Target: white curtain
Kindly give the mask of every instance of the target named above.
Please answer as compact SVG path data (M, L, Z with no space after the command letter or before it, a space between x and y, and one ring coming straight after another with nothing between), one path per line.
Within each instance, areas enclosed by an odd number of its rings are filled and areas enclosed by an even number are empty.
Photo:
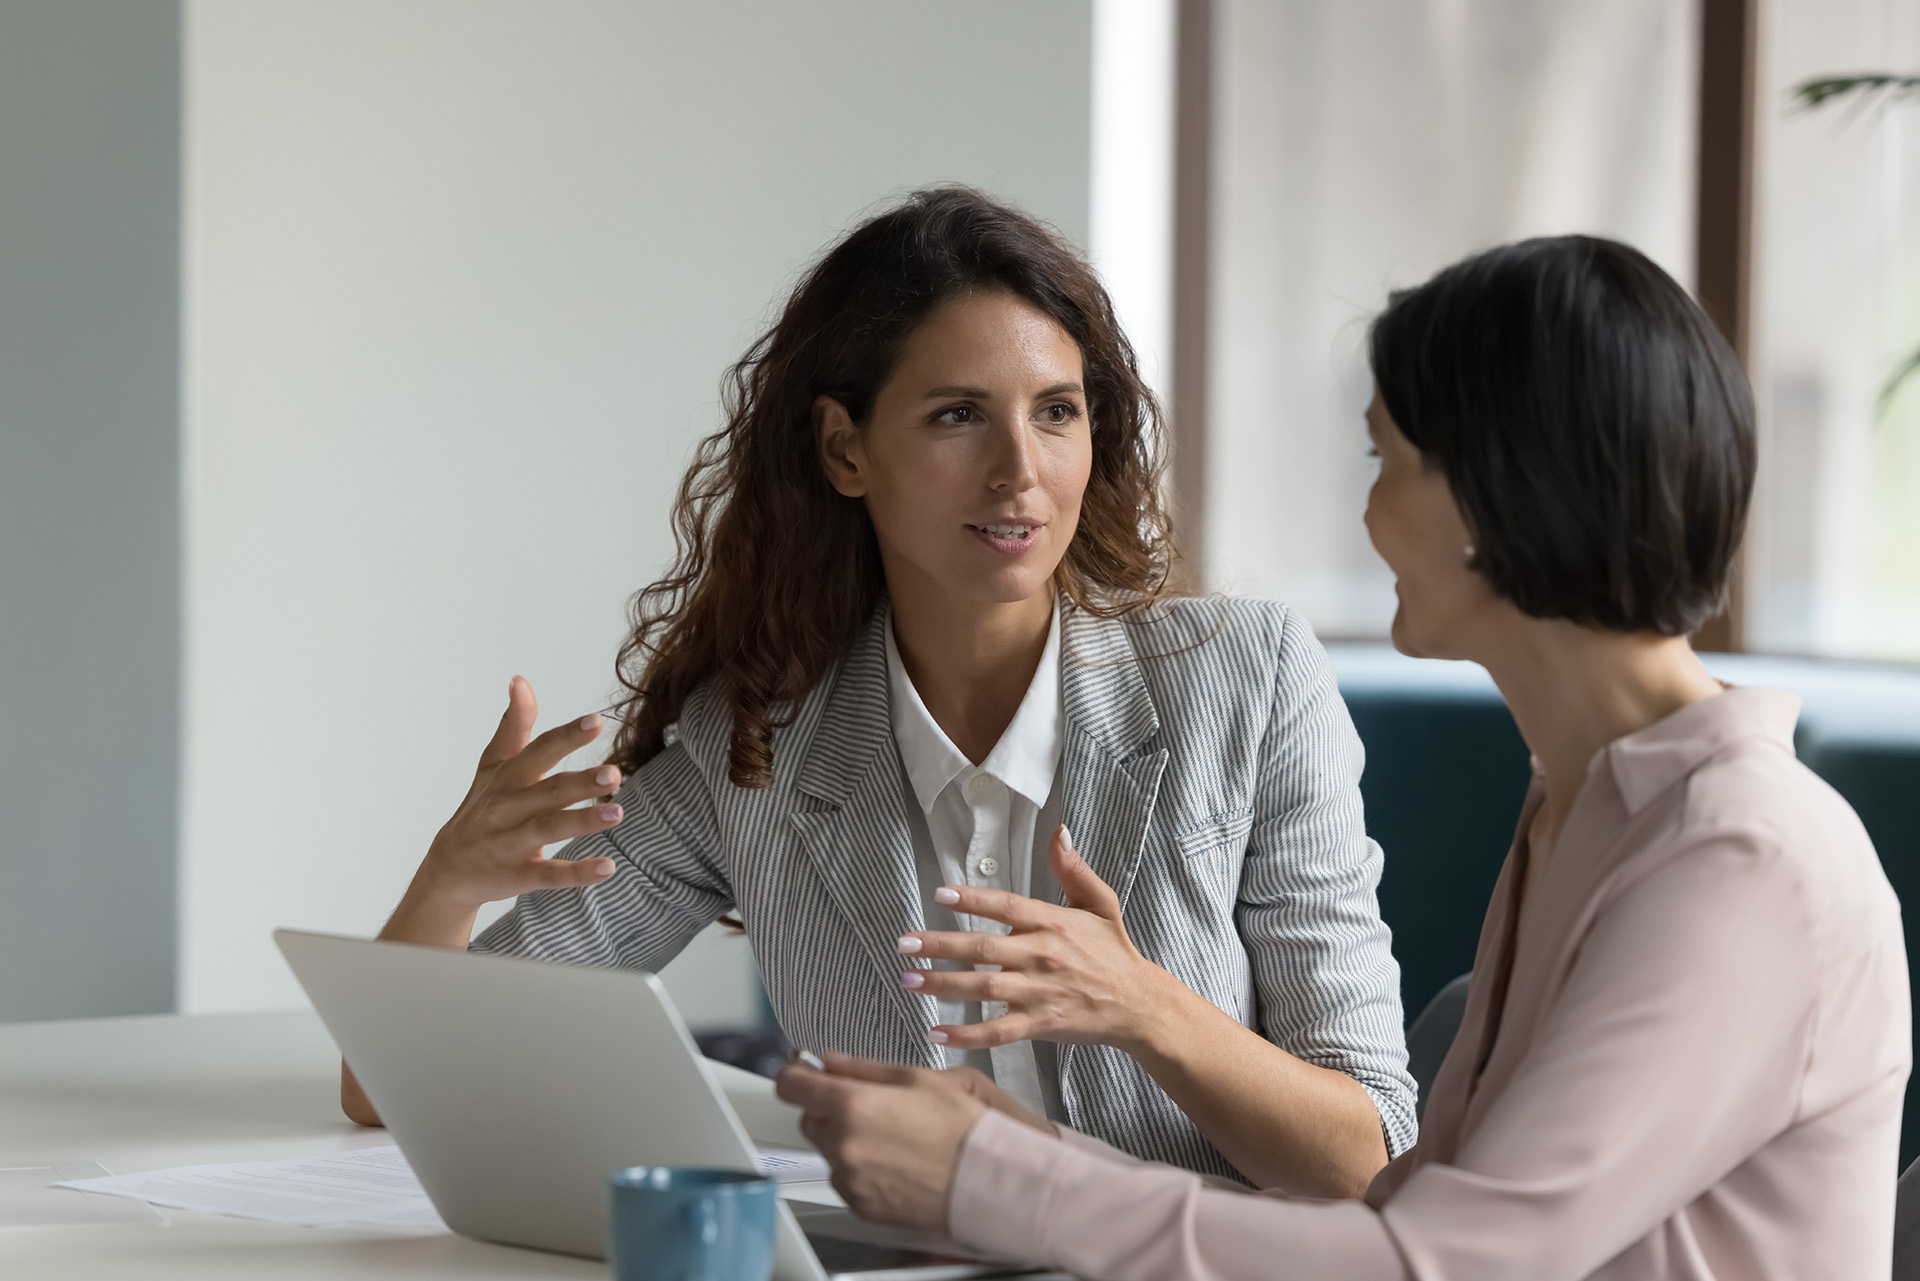
M1691 284L1698 11L1686 0L1225 0L1218 7L1207 529L1208 577L1213 586L1291 601L1327 636L1383 636L1394 609L1389 577L1368 546L1359 518L1370 473L1360 415L1370 390L1363 352L1364 326L1392 288L1413 284L1470 251L1525 236L1583 231L1634 243L1682 281Z

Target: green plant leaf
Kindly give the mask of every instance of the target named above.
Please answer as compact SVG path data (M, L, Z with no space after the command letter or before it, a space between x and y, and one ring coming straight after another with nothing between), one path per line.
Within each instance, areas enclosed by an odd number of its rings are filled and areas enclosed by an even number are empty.
M1895 370L1884 385L1877 399L1877 414L1883 416L1897 393L1907 380L1920 371L1920 348L1915 348Z
M1795 86L1790 97L1805 110L1817 109L1835 101L1853 96L1868 98L1877 95L1893 98L1920 95L1920 76L1880 72L1810 78Z
M1850 98L1868 103L1877 96L1883 101L1920 97L1920 74L1899 74L1887 72L1874 72L1809 78L1794 87L1790 98L1804 110L1815 110L1837 101ZM1877 417L1883 417L1896 394L1907 381L1920 371L1920 348L1908 355L1889 377L1877 397Z

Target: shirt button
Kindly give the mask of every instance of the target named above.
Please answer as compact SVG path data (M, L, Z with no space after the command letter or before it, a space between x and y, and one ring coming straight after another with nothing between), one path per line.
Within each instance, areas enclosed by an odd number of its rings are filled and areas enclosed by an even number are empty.
M989 855L980 859L976 865L976 870L980 876L991 878L1000 871L1000 861L996 858Z
M990 775L977 774L968 782L967 791L971 798L977 801L984 801L992 792L993 782Z

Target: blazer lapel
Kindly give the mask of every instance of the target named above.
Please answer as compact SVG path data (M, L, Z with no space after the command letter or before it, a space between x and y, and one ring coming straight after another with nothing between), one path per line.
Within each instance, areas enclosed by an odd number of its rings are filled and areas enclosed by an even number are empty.
M1169 752L1146 749L1160 725L1137 657L1121 623L1068 610L1062 655L1063 707L1066 739L1062 759L1062 817L1083 857L1126 905L1143 855L1144 841Z
M1083 858L1115 892L1124 911L1143 857L1145 839L1168 755L1167 749L1147 750L1160 725L1136 655L1121 623L1067 610L1062 658L1063 706L1066 738L1062 759L1062 818ZM1081 1096L1082 1075L1100 1075L1099 1057L1116 1051L1064 1043L1058 1048L1061 1094L1070 1124L1086 1129L1090 1121Z
M925 928L911 834L903 807L902 778L892 735L884 639L889 612L884 602L840 663L795 785L803 798L789 819L802 847L902 1023L911 1054L930 1066L939 1065L924 1035L937 1021L934 998L900 988L897 975L906 967L895 946L899 934Z

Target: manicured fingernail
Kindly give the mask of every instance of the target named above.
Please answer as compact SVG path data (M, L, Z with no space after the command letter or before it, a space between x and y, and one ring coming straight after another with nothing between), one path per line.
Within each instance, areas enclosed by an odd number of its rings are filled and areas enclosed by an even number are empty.
M603 821L612 822L618 822L623 816L623 807L617 803L604 805L600 810L600 817Z
M903 955L911 955L918 954L922 949L922 940L912 936L902 936L897 939L897 951Z
M1068 850L1074 850L1076 849L1071 832L1063 825L1060 830L1063 842Z
M946 905L957 904L960 900L960 894L956 889L949 887L942 887L935 890L934 897L936 902Z
M600 724L600 716L596 713L582 717L577 723L577 728L583 731L589 731L597 729Z
M612 785L618 777L618 770L612 766L605 766L594 774L594 782L603 785Z
M928 1043L938 1045L946 1045L948 1042L948 1035L944 1032L937 1030L931 1030L927 1032L926 1037Z
M924 975L917 971L906 971L899 974L899 985L907 989L917 989L923 987L925 982Z
M614 870L613 864L609 861L603 861L595 866L593 873L596 877L605 878L611 876Z

